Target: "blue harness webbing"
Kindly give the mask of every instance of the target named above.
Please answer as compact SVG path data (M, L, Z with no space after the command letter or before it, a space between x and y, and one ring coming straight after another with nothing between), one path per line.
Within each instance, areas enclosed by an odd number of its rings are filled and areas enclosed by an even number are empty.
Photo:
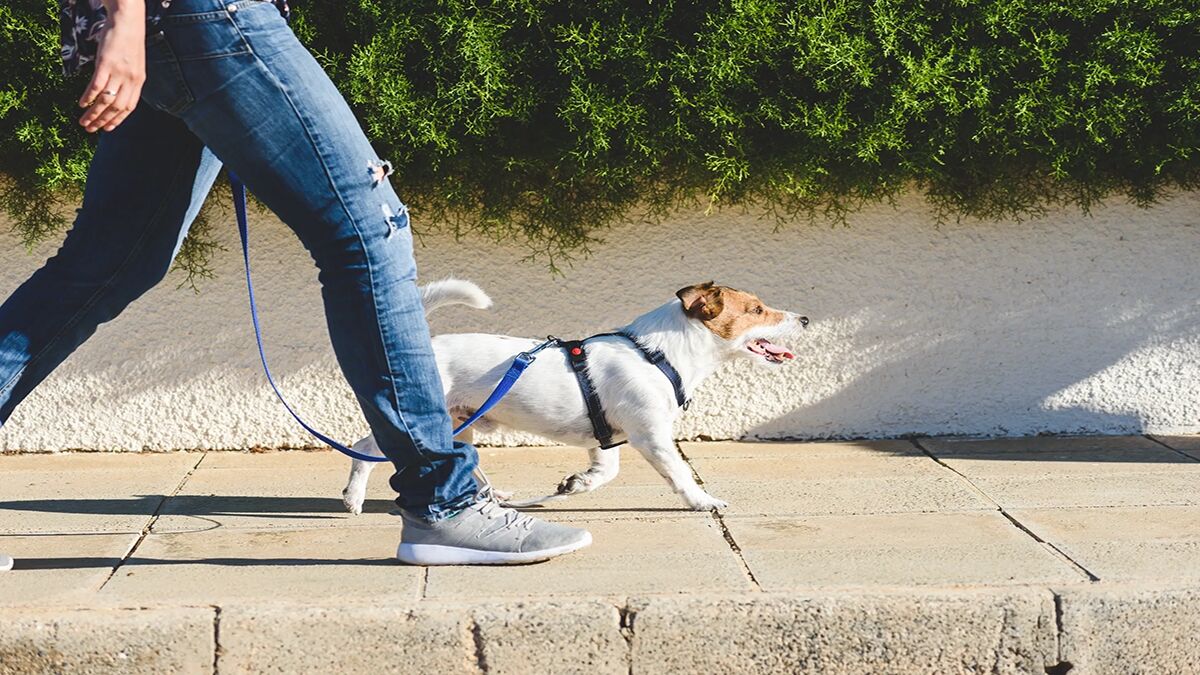
M577 341L566 341L550 336L535 348L518 354L493 391L480 407L452 432L456 436L469 427L501 401L536 357L537 353L551 345L561 346L566 350L569 363L577 378L596 440L605 449L621 445L626 441L613 442L613 432L587 369L586 343L593 339L606 336L616 336L628 339L642 355L662 372L672 385L677 404L685 409L690 405L679 374L662 352L645 346L632 334L622 331L594 335ZM357 452L325 435L306 423L286 401L269 368L254 292L250 267L245 184L230 171L229 175L241 244L251 317L261 363L268 382L285 409L310 434L336 450L355 459L370 462L388 461L387 457L378 457Z

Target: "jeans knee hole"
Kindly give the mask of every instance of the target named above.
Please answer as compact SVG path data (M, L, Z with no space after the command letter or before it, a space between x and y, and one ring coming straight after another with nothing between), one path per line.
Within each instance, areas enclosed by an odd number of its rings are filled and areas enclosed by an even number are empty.
M381 211L389 228L385 237L389 239L398 231L408 226L408 210L406 205L401 204L398 211L394 211L386 202L381 204Z
M390 161L378 159L367 162L369 175L370 175L373 187L377 186L393 173L393 167Z

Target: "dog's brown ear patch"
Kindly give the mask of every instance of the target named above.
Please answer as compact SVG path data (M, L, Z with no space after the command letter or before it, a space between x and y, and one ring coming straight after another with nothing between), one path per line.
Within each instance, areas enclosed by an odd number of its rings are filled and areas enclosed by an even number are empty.
M723 309L724 304L721 295L721 289L710 281L704 283L682 288L676 294L681 301L684 311L688 316L705 321L711 320L719 315Z

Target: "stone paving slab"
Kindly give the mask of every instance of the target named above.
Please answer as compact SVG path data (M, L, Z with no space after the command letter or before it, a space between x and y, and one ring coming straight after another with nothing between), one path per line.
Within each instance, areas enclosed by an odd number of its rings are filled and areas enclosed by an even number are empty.
M65 453L59 454L9 455L0 458L0 533L103 532L140 532L167 497L172 494L203 455L194 453Z
M708 491L729 503L726 513L732 516L759 515L841 515L895 513L912 513L969 510L987 510L996 508L959 478L948 473L935 474L933 468L925 475L898 475L886 478L869 478L793 481L784 479L755 481L741 479L736 468L726 473L709 469L705 480Z
M590 466L588 453L584 449L561 446L546 447L479 448L479 455L489 477L494 484L503 489L524 489L540 491L556 487L563 477L585 470ZM603 452L618 454L621 471L611 485L663 486L665 492L671 493L664 480L639 452L625 444Z
M87 602L117 567L139 538L137 533L89 534L72 533L55 535L0 535L0 550L16 560L15 571L11 573L0 573L0 605L31 605L75 601Z
M1102 580L1178 581L1200 583L1200 507L1177 507L1166 507L1017 510L1012 515L1038 535L1067 553L1070 557Z
M863 440L859 441L834 441L800 442L772 441L748 443L728 441L679 442L680 449L690 460L715 458L746 459L808 457L867 457L882 458L891 456L910 457L926 456L924 452L910 441L902 440Z
M1027 455L1073 453L1086 455L1114 451L1118 452L1141 451L1153 454L1164 449L1162 445L1147 437L1141 436L1038 436L1034 437L1000 438L943 437L918 439L919 444L941 459L982 455L1004 454L1011 462L1025 461Z
M929 441L930 450L939 460L970 477L1092 475L1170 472L1180 470L1191 472L1200 471L1200 462L1141 437L1118 437L1100 447L1091 439L1035 439L1054 443L1043 442L1030 447L1018 443L993 441L984 443L984 449L967 444L965 452L961 443Z
M204 532L150 534L99 594L108 601L126 603L154 603L169 588L171 598L183 603L205 603L251 600L289 599L301 602L320 597L377 598L382 601L418 598L424 572L420 568L404 566L393 559L400 532L399 522L385 528L340 528L318 527L304 530L222 528Z
M766 590L776 590L851 585L913 585L1024 584L1083 581L1087 578L1051 550L1027 536L997 512L970 513L898 514L788 518L726 518L727 527L759 584Z
M624 485L614 482L595 492L580 494L563 501L552 501L527 510L532 514L567 521L609 521L626 519L637 520L649 517L678 518L705 520L712 518L710 514L694 511L686 507L664 482L660 485ZM516 490L513 494L514 499L541 497L554 491L543 489Z
M605 452L619 453L620 473L613 481L595 492L576 495L567 501L546 503L534 512L573 521L639 518L651 513L673 517L694 517L702 519L708 516L690 511L659 474L642 457L639 452L626 445ZM497 488L511 492L516 500L535 498L553 493L564 477L586 469L589 465L588 453L580 448L558 447L532 447L528 448L486 448L480 450L481 461L489 478Z
M704 444L680 444L709 491L729 503L727 515L841 515L994 509L994 505L981 496L970 485L926 455L911 443L899 441L873 441L861 443L765 443L761 454L751 454L748 449L737 449L751 444L716 443L711 450Z
M368 498L363 514L354 517L344 509L341 495L349 469L349 461L332 452L284 452L259 454L241 453L211 453L216 460L201 462L177 495L166 504L153 528L155 532L207 530L214 527L255 529L270 528L373 526L395 525L395 518L388 514L396 508L387 481L392 472L389 465L382 466L372 474Z
M1200 505L1200 474L1181 470L1179 473L1130 473L1095 475L1068 474L1032 477L1003 477L973 478L972 483L1006 509L1090 507L1097 508L1184 505Z
M946 465L963 475L1002 507L1007 509L1181 505L1200 505L1200 462L1145 437L1040 437L1025 439L969 440L959 439L922 439L921 444Z
M1196 436L1160 436L1156 435L1150 437L1155 440L1195 459L1200 460L1200 437Z
M752 585L723 536L720 526L711 517L707 519L683 518L658 518L643 520L590 521L586 525L594 539L593 545L577 554L553 560L546 564L512 567L503 574L481 567L434 567L429 569L425 596L429 598L455 598L572 595L615 597L648 593L694 593L751 590Z

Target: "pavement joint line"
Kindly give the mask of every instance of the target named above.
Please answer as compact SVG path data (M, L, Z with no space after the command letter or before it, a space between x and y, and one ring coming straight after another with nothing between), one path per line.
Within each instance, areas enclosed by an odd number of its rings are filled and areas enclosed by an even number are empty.
M634 675L634 645L633 641L634 635L634 624L638 611L632 606L628 596L622 606L617 606L618 616L618 630L626 645L625 655L627 666L627 675Z
M1148 434L1144 434L1143 437L1167 449L1177 453L1194 462L1200 461L1200 458L1195 457L1188 453L1172 446L1163 441Z
M1064 612L1062 595L1056 590L1050 589L1053 599L1055 613L1054 617L1055 625L1055 638L1054 642L1056 665L1045 669L1048 675L1052 672L1053 667L1057 672L1065 674L1071 670L1072 665L1064 659L1063 644L1065 631L1063 621Z
M131 547L112 569L100 585L96 589L96 593L100 592L115 575L120 568L130 559L151 531L159 518L166 504L179 493L190 478L202 463L209 453L205 452L201 454L196 462L181 479L169 495L165 495L159 503L138 537Z
M1006 510L1001 504L975 484L971 479L936 456L915 438L908 440L928 456L934 462L958 476L982 496L995 506L997 511L1014 526L1040 544L1046 549L1084 576L1091 582L1099 582L1100 578L1066 553L1059 547L1044 539Z
M426 600L428 598L427 593L429 579L430 567L426 566L423 571L418 582L417 597L418 601Z
M746 561L744 555L718 509L711 510L712 517L718 526L727 544L737 560L742 571L751 583L754 591L762 592L763 588ZM705 483L678 441L676 441L675 446L680 455L691 470L693 477L699 485L703 486Z
M469 620L469 630L472 640L474 651L475 664L479 672L485 674L490 673L490 667L486 657L485 642L480 625L472 613L472 615Z
M211 607L214 611L213 620L213 643L214 647L213 652L212 671L213 675L219 675L219 664L222 651L221 642L220 624L221 618L221 608L218 604Z

